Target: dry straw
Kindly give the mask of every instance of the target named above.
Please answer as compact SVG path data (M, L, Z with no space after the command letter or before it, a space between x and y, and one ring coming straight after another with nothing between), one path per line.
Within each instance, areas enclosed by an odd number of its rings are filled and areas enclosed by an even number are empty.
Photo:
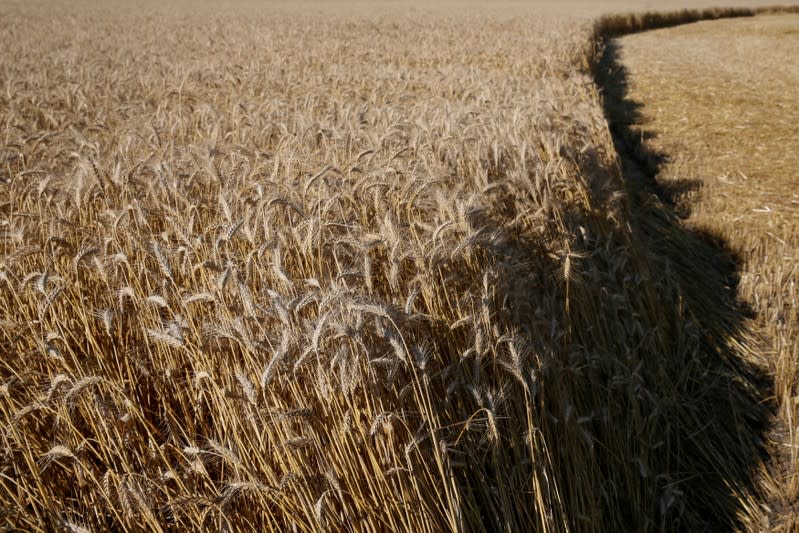
M704 298L720 284L708 252L683 229L665 206L626 183L591 73L596 47L594 26L569 19L297 17L122 17L101 15L60 20L30 14L0 29L0 133L0 240L0 362L2 437L0 491L3 527L22 530L466 531L714 529L732 525L750 502L747 473L756 461L760 399L752 384L756 368L745 332L720 301ZM600 33L621 31L605 20Z

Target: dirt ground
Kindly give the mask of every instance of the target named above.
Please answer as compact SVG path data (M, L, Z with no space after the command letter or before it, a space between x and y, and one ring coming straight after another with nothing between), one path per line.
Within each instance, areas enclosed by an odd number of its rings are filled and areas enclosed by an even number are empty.
M763 518L756 528L794 530L799 524L799 484L796 477L798 448L796 370L799 359L799 327L797 323L799 255L799 65L795 59L799 44L799 15L782 15L703 22L627 36L619 41L618 63L626 70L626 101L635 116L632 128L643 142L642 150L651 160L659 161L656 178L662 189L670 194L687 225L705 230L728 247L738 266L737 297L753 311L753 327L761 338L775 384L776 424L771 436L772 457L768 471L762 474Z

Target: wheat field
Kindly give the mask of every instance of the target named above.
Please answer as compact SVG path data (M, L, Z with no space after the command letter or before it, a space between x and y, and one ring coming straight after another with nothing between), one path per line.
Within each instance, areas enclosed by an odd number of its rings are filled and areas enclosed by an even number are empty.
M742 314L728 285L727 259L659 200L616 147L597 80L603 36L619 25L638 30L633 18L595 20L604 12L637 9L635 2L499 4L302 3L296 5L247 3L120 6L10 1L0 21L0 353L0 526L11 531L200 530L243 531L606 531L757 528L764 504L762 486L771 461L767 438L773 416L773 375L758 332Z

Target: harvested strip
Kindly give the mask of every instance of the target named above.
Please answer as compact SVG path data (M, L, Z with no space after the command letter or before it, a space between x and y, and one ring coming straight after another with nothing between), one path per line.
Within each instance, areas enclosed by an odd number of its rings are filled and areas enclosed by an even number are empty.
M799 363L799 335L797 274L799 263L799 68L794 55L799 46L799 15L775 15L700 23L628 36L619 40L619 62L627 71L626 107L639 115L630 129L633 137L644 140L637 152L650 155L660 189L674 200L687 225L727 245L738 263L736 277L729 282L738 295L754 312L752 327L764 341L764 351L776 394L776 424L770 436L771 459L761 475L760 489L763 505L749 510L748 525L755 530L795 530L799 525L799 484L796 479L799 438L790 422L797 417L796 370Z

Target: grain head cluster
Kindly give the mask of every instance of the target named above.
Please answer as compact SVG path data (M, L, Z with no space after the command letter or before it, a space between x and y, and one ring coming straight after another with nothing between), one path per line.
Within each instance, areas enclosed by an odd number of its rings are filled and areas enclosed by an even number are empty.
M0 524L25 530L411 531L631 530L730 524L742 518L756 439L743 429L759 421L746 336L700 295L722 287L708 259L653 194L627 191L591 72L595 51L593 26L560 19L244 16L141 16L28 17L0 22L0 411Z

